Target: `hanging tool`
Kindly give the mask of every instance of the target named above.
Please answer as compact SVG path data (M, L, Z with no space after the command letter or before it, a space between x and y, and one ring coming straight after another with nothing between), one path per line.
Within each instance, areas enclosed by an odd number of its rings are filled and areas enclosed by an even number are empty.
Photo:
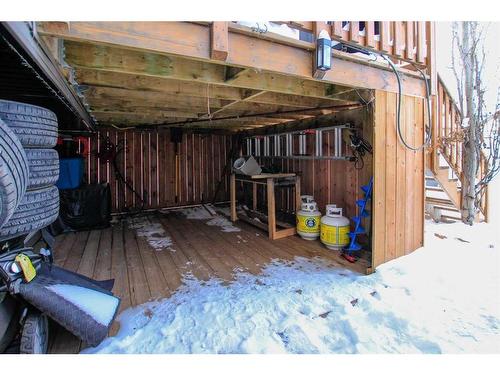
M349 233L350 241L349 247L343 252L342 256L347 260L353 264L357 259L352 253L357 252L362 248L360 244L356 242L357 236L362 234L366 234L366 230L362 227L361 222L363 218L369 217L369 212L366 208L369 200L371 199L373 186L373 176L367 185L362 186L361 188L364 194L364 198L356 201L356 203L360 209L358 216L354 216L352 219L354 223L354 231Z
M349 129L349 133L345 132L345 141L350 147L353 153L354 157L354 165L357 170L363 169L364 165L364 157L367 153L372 154L372 147L369 142L365 140L362 136L359 135L357 129Z

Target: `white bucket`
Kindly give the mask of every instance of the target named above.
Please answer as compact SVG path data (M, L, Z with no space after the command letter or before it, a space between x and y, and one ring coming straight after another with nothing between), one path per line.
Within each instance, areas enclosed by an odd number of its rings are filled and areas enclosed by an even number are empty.
M246 159L242 157L236 160L233 165L233 168L236 173L252 176L252 175L256 175L261 174L262 170L260 166L252 155L248 159Z

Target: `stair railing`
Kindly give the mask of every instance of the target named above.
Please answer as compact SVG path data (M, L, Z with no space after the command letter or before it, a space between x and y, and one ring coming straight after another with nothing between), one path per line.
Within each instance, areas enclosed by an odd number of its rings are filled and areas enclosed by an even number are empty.
M434 118L432 160L431 167L436 174L440 167L439 164L439 153L463 185L464 179L464 174L463 170L464 162L464 132L462 126L462 115L456 103L450 94L443 81L438 74L437 95L434 107L435 114ZM483 151L481 152L478 171L476 178L480 181L487 172L487 159ZM487 209L488 189L486 187L480 199L478 207L483 216L487 221Z

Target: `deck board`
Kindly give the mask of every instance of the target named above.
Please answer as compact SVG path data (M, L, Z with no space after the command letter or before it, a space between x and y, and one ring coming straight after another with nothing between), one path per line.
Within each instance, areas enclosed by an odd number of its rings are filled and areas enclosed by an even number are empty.
M296 257L313 258L318 257L325 258L332 262L333 267L346 267L363 274L368 266L368 261L362 260L354 264L349 264L336 253L328 250L318 241L305 241L296 236L272 241L267 238L266 233L242 221L238 221L235 225L242 230L238 232L223 232L219 227L207 225L204 220L190 220L178 213L172 212L166 214L157 213L148 215L147 221L161 223L166 233L172 240L172 246L159 251L152 248L144 237L137 236L136 231L129 227L127 220L123 220L106 229L64 234L57 237L54 252L55 262L61 266L101 280L115 278L113 292L122 299L119 311L158 298L169 298L183 283L183 278L195 278L205 281L215 276L226 283L232 282L238 272L260 273L265 266L274 260L292 260ZM62 328L54 324L50 348L50 353L76 353L85 347L79 340ZM116 334L120 325L115 321L109 334Z

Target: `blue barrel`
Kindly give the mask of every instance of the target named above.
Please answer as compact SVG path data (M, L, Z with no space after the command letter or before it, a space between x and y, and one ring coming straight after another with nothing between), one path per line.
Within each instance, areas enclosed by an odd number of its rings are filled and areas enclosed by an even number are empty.
M60 168L59 179L56 185L59 189L73 189L77 188L81 185L83 180L84 164L84 159L79 157L75 158L60 158Z

